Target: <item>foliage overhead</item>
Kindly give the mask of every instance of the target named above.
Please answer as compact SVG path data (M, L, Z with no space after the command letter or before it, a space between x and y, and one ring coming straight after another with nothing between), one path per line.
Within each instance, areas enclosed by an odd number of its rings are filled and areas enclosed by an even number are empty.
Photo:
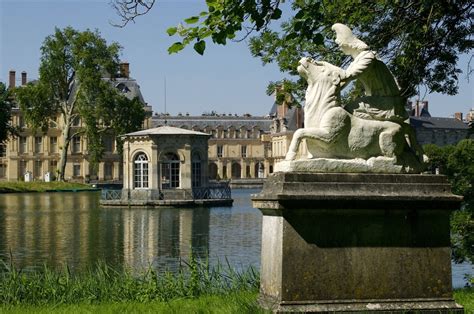
M264 64L275 62L283 72L295 75L297 62L303 55L337 64L347 64L349 58L341 55L331 39L335 36L330 29L331 25L337 22L346 24L386 62L397 78L401 88L403 96L408 97L420 94L419 86L425 86L428 92L436 92L452 95L457 93L459 78L462 72L457 63L460 54L471 53L474 43L472 38L473 30L473 13L474 3L470 0L408 0L404 1L316 0L297 0L287 1L291 5L283 5L285 0L205 0L207 10L186 19L176 27L168 28L167 33L171 36L177 36L182 39L169 46L168 53L175 53L192 44L194 48L199 54L203 54L206 47L205 40L210 39L217 44L226 44L228 40L241 40L256 32L258 36L251 39L250 48L252 55L260 58ZM114 0L112 3L122 20L122 26L151 10L156 0ZM282 18L282 9L287 11L291 18L283 22L277 32L268 27L271 22ZM302 80L294 81L294 91L304 89ZM467 69L468 75L473 70ZM354 96L361 92L355 91Z
M41 62L39 72L40 76L38 81L16 89L16 97L26 121L30 127L44 131L48 129L50 120L60 116L64 141L61 157L58 167L60 172L59 179L63 181L68 148L70 142L75 135L87 135L89 160L93 165L99 161L103 153L102 136L111 130L122 132L128 132L137 130L141 127L145 114L143 109L138 100L129 100L115 89L112 84L118 71L118 55L121 48L117 43L107 44L97 31L88 30L81 32L68 27L63 30L56 28L54 34L47 37L41 48ZM81 128L73 128L73 121L80 118L82 122Z
M6 87L4 83L0 82L0 144L6 141L9 136L15 135L17 130L11 125L11 113L12 105L10 99L11 99L10 94Z

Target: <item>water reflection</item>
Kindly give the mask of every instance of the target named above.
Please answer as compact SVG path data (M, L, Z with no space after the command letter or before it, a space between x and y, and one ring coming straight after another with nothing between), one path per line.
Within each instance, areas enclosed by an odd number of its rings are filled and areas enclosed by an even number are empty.
M158 270L175 270L181 261L188 261L191 253L199 258L209 260L210 265L214 265L218 262L227 263L236 268L245 268L251 265L258 269L260 265L261 227L261 213L251 206L250 194L258 191L244 190L233 190L234 205L232 208L152 209L139 209L99 208L99 194L89 192L67 193L7 194L0 195L0 259L8 263L11 257L16 266L26 270L46 264L55 267L67 264L74 269L82 269L101 260L113 265L124 265L134 270L139 270L151 266ZM453 265L453 283L456 288L464 285L463 277L465 273L474 273L471 264Z

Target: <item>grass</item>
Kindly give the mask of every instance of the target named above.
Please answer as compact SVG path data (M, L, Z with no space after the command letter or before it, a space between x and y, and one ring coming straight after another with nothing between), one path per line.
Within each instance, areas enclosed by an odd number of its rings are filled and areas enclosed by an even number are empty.
M82 190L92 188L88 185L79 183L59 182L48 182L36 181L32 182L12 181L0 181L0 193L7 193L30 192L43 192L47 191L70 190Z
M191 259L190 263L185 265L177 272L156 273L150 269L140 274L135 274L125 269L115 269L103 263L75 275L67 268L57 270L45 267L41 270L27 273L4 264L0 276L0 313L176 313L266 313L257 304L259 281L259 274L252 268L238 272L227 266L219 265L211 269L206 263L201 263ZM474 288L465 288L454 291L454 297L457 302L465 307L465 313L474 313Z
M183 265L178 272L156 273L151 269L139 274L134 274L126 269L115 269L103 263L97 265L89 270L73 274L67 267L61 270L56 270L46 267L38 271L24 272L4 263L4 269L0 274L0 304L8 306L24 305L47 306L62 304L109 304L127 302L135 303L164 302L180 299L195 298L203 296L219 295L223 296L234 293L253 292L258 291L258 274L252 267L239 273L229 266L218 265L212 268L205 263L200 263L191 258L191 263Z
M81 304L50 306L18 306L6 308L0 307L0 312L5 313L42 313L46 314L53 313L111 313L208 313L265 313L265 311L259 307L256 301L257 297L257 292L251 292L246 291L222 295L208 295L195 298L174 299L168 302L149 302L145 303L133 302L129 302L102 304Z

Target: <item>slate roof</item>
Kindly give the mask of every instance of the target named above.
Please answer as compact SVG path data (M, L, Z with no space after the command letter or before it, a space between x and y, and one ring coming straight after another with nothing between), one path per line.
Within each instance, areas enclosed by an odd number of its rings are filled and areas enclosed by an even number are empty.
M128 98L131 99L129 100L136 98L134 97L138 97L139 101L144 104L145 102L142 94L140 90L140 87L135 79L129 78L119 77L121 78L117 78L114 80L109 80L112 85L121 92Z
M228 115L224 116L166 116L162 115L156 116L156 115L152 117L152 126L156 127L165 125L178 127L180 128L184 127L188 129L195 127L202 130L206 127L213 128L221 127L225 129L232 127L239 129L243 127L249 130L255 127L265 132L269 131L272 121L270 117L254 116L232 116Z
M159 135L189 135L206 136L210 136L210 135L206 133L189 130L184 129L175 127L167 126L162 126L155 128L147 129L122 135L123 136L136 136Z
M465 130L469 129L469 126L463 122L454 118L434 117L410 117L410 124L415 128L439 129L452 129Z

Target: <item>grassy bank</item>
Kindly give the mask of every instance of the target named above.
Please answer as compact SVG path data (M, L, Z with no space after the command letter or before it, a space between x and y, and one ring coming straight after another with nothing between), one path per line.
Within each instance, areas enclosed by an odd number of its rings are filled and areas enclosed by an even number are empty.
M91 189L91 186L84 184L79 183L59 182L45 182L37 181L33 182L11 181L0 181L0 193L8 193L31 192L43 192L50 191L73 190L82 190Z
M46 267L42 270L28 273L13 269L6 265L0 275L0 312L7 313L157 313L264 313L257 304L258 290L258 273L251 268L239 273L228 267L219 266L212 268L196 262L192 262L179 272L158 274L150 270L137 275L123 269L117 270L103 264L84 272L73 274L66 268L61 270L53 270ZM454 296L457 302L465 307L467 313L474 313L474 288L455 290Z
M4 265L5 269L0 275L0 304L13 306L20 305L32 305L83 304L106 304L128 302L167 302L171 300L193 298L212 295L226 295L234 293L254 292L258 291L258 274L253 268L240 272L235 272L232 268L219 266L211 268L201 263L193 262L174 273L168 272L159 274L151 270L138 274L134 274L130 271L125 269L118 270L104 264L100 264L92 269L75 274L70 272L68 268L60 270L54 270L46 267L39 271L26 273Z

